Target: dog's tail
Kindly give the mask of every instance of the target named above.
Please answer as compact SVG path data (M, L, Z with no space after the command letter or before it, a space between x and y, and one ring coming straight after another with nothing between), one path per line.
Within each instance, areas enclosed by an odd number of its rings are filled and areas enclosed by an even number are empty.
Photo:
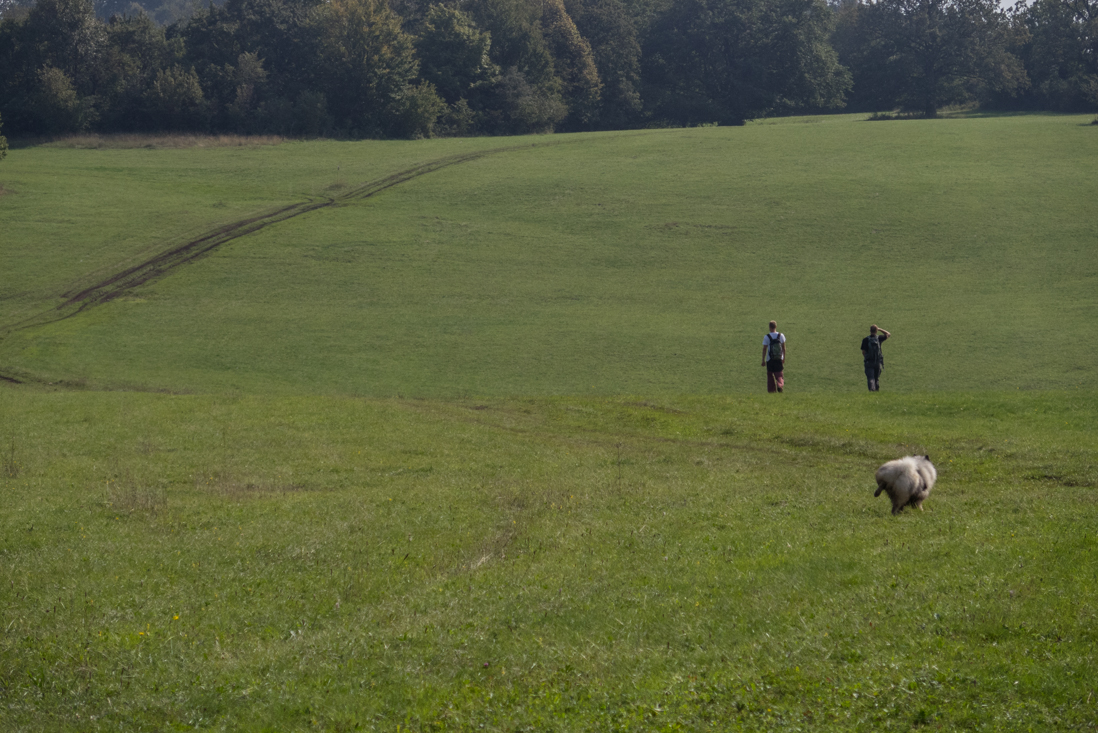
M879 484L877 489L874 494L875 498L879 496L882 492L884 490L884 486Z

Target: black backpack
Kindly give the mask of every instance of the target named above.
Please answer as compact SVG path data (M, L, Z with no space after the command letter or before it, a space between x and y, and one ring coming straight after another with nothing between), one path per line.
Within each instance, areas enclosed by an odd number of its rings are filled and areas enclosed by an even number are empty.
M867 337L867 345L865 359L866 363L872 365L883 363L883 357L879 337L875 335L871 335Z
M782 361L782 354L781 335L779 331L778 333L770 334L769 348L768 357L770 361Z

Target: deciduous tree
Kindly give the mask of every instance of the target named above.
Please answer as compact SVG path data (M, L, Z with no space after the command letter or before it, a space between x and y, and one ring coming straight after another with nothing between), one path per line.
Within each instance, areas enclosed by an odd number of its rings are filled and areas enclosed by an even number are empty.
M158 71L145 97L150 117L159 129L174 130L198 130L203 128L208 110L198 76L194 69L175 65L169 68Z
M1025 101L1029 107L1067 111L1098 111L1098 3L1091 0L1038 0L1019 13L1019 19L1028 33L1028 38L1021 52L1023 62L1032 84Z
M503 71L482 99L483 131L508 134L552 131L566 116L568 110L561 97L562 83L555 70L553 55L542 31L540 6L525 0L469 0L467 10L479 26L491 34L491 59Z
M581 35L561 0L542 0L541 28L553 57L555 72L562 82L563 99L568 108L567 126L574 129L590 126L596 116L602 88L590 44Z
M79 96L86 96L96 93L102 70L100 65L107 38L105 25L95 15L92 3L88 0L38 0L27 15L26 28L28 36L34 39L34 50L38 56L35 66L38 70L48 67L57 69L64 73Z
M416 42L421 77L435 86L438 92L448 104L455 104L461 99L469 99L476 91L489 85L500 71L490 58L491 34L477 27L469 15L460 10L442 5L434 5L429 10Z
M619 0L568 0L566 6L580 33L590 44L593 58L602 87L595 125L603 129L627 127L639 123L642 104L639 91L641 50L637 28L624 4Z
M742 124L745 120L774 111L841 106L843 93L849 85L849 78L827 41L832 16L821 0L674 0L656 19L644 48L643 64L645 81L644 95L655 118L681 124L716 122L723 124Z
M169 41L164 29L143 12L132 16L113 16L107 24L107 40L102 61L103 75L99 88L101 114L99 124L109 130L150 130L158 128L150 117L145 101L158 72L181 62L184 54L183 39L177 36Z
M1012 93L1028 84L1025 72L1018 58L1011 53L1012 29L1006 15L995 0L876 0L860 9L860 38L853 40L867 50L854 65L856 78L867 72L876 79L875 86L894 89L896 103L934 118L942 106L977 99L988 90Z
M442 105L432 87L417 82L418 64L415 58L413 39L402 30L400 20L383 0L332 0L318 9L312 23L318 35L320 77L325 86L331 111L346 128L360 134L429 135Z

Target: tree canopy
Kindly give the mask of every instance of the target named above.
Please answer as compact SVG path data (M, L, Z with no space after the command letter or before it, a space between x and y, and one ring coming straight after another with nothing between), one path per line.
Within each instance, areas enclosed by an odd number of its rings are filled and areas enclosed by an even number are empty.
M661 125L738 124L757 116L813 110L904 110L933 118L943 106L968 102L1027 109L1098 110L1098 25L1092 0L1041 0L1003 12L995 0L830 0L690 0L275 0L224 0L182 10L178 0L63 0L0 0L0 111L11 135L59 134L84 131L191 131L350 136L409 136L522 133Z
M832 15L820 0L673 0L657 17L644 50L646 93L654 102L656 115L680 125L700 120L739 125L746 119L771 112L842 106L842 94L850 84L847 72L840 67L827 39Z
M980 97L990 91L1012 93L1026 85L1026 75L1020 60L1010 51L1017 32L995 0L878 0L872 3L848 5L840 10L836 44L842 51L844 61L864 85L859 93L883 106L899 105L933 118L942 106Z
M1020 16L1019 21L1027 35L1019 54L1030 78L1031 86L1022 97L1025 105L1030 108L1069 111L1093 111L1098 105L1098 3L1086 0L1037 0Z

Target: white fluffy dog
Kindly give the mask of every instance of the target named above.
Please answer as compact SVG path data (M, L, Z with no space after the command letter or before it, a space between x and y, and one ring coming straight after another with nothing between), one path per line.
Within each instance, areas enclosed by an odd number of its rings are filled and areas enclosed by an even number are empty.
M878 487L874 496L879 496L884 490L892 500L892 514L898 514L908 505L922 509L922 504L935 484L937 476L935 467L927 456L906 456L900 459L890 461L878 467L875 476Z

